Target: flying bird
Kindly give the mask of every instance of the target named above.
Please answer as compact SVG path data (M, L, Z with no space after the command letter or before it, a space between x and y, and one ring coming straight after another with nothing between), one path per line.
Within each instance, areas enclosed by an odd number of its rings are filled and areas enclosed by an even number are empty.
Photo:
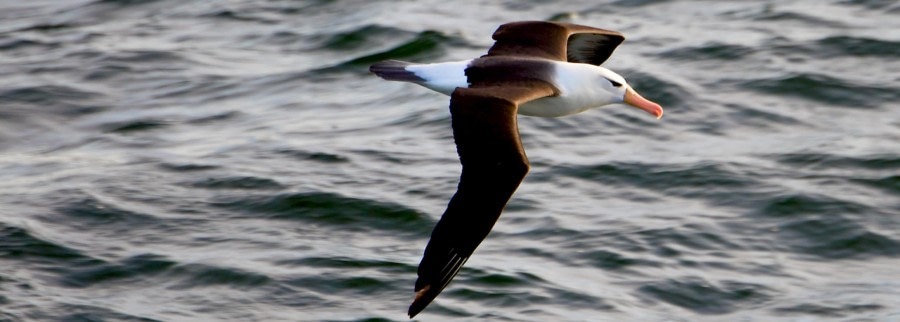
M417 64L394 60L382 61L371 66L369 71L386 80L411 82L450 96L450 109L453 134L462 166L462 171L458 189L433 231L418 269L414 300L408 312L410 319L432 302L456 275L477 247L489 233L512 195L528 172L529 163L520 140L517 124L517 114L544 117L557 117L579 113L592 108L619 103L628 104L659 118L664 114L661 106L642 97L619 74L600 66L624 40L624 36L618 32L569 23L541 21L524 21L503 24L492 35L495 42L486 55L466 61L426 64Z

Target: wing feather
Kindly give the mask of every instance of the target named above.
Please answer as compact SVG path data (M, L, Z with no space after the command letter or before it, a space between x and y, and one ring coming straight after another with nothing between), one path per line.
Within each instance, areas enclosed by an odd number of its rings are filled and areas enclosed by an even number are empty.
M487 56L524 56L587 64L600 65L608 59L620 43L624 42L624 36L619 32L562 22L538 21L523 21L508 23L500 26L492 37L496 41L489 51Z
M542 97L553 95L556 91L551 85L536 81L526 85L518 82L517 86L495 86L468 88L458 88L452 93L450 107L453 131L458 153L463 167L458 189L433 231L418 270L418 279L415 286L416 297L409 309L409 316L413 317L426 307L450 282L493 227L506 204L527 173L529 165L519 137L516 118L518 104Z

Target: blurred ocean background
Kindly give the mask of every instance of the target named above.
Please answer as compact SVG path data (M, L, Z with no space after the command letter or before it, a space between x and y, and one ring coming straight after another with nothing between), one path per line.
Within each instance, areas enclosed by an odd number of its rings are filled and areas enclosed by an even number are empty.
M664 106L667 114L659 121L632 107L613 106L560 119L518 118L523 142L533 167L495 228L451 285L417 320L426 321L900 321L900 2L891 0L702 1L698 0L530 1L124 0L0 0L0 321L403 321L413 294L416 267L431 230L455 190L460 170L450 128L448 98L414 85L384 81L368 73L368 64L390 58L422 62L470 59L486 52L496 26L509 21L554 19L621 31L628 38L604 66L621 73L640 93Z

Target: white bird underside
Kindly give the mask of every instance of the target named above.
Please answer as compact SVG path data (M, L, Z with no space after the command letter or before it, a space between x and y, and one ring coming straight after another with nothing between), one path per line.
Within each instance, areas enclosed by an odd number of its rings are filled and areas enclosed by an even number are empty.
M542 98L521 105L518 110L518 114L531 116L546 117L558 117L580 113L591 108L614 103L621 103L623 99L607 91L601 91L592 87L598 74L625 84L624 78L604 67L586 64L546 60L546 63L551 65L553 70L550 81L559 91L559 95ZM473 60L425 64L411 64L404 67L406 71L410 72L422 80L415 83L432 90L449 96L457 87L469 88L465 70Z

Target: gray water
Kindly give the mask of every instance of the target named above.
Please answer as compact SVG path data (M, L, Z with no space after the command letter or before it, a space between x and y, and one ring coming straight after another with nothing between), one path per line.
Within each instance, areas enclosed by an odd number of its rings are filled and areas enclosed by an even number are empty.
M627 106L613 106L555 120L520 116L520 131L533 168L493 231L450 286L416 320L429 321L895 321L900 319L900 9L897 1L796 0L792 1L511 1L452 3L444 1L313 1L44 0L0 2L0 321L402 321L412 297L417 265L432 228L455 190L460 170L450 128L447 97L410 84L383 81L366 72L370 63L389 58L423 62L467 59L485 53L497 25L516 20L555 19L621 31L628 38L605 65L623 75L642 94L667 109L662 121Z

